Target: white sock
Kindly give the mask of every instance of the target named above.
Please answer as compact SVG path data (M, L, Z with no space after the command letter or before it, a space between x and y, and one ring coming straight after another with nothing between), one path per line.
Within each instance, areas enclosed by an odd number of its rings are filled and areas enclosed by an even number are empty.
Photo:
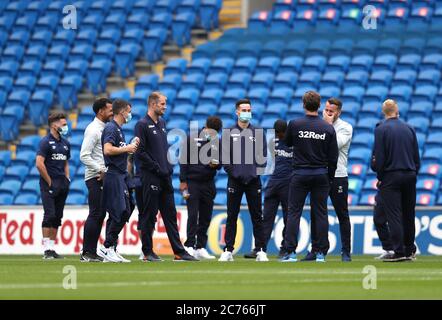
M50 249L48 250L54 250L55 246L55 240L49 240L49 245Z
M50 239L48 238L43 238L43 243L44 251L50 250L50 245L49 243Z

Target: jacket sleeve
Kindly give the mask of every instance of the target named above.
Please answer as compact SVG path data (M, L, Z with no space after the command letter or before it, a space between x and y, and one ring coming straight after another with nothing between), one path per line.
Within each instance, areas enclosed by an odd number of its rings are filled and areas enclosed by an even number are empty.
M232 158L232 154L230 130L228 135L223 135L221 143L221 150L222 154L221 155L222 165L224 169L229 176L231 176L233 172Z
M180 177L180 182L186 182L187 180L187 175L189 167L190 157L189 153L190 149L190 137L188 136L182 143L182 149L180 157L180 174L179 179Z
M158 174L160 173L160 169L157 161L152 158L146 151L146 147L148 144L147 131L143 128L143 124L140 122L138 122L135 127L135 134L140 140L138 148L136 152L141 165L151 172Z
M375 129L375 139L374 144L373 157L372 162L373 160L372 168L377 174L378 179L381 180L383 173L385 162L385 150L383 138L383 131L381 127L379 127Z
M421 165L420 160L419 148L416 133L415 131L412 127L414 139L414 143L413 147L414 151L414 157L413 155L415 165L416 167L416 174L419 172L420 168Z
M292 134L293 128L293 123L294 122L290 121L287 127L284 141L285 143L288 147L292 147L293 145L293 138L291 132Z
M329 151L328 158L328 173L330 180L334 180L335 172L337 168L337 164L338 160L339 152L337 140L336 133L333 128L333 133L331 136Z
M347 126L343 126L341 130L338 131L340 132L336 132L338 149L340 149L348 143L352 138L353 129L351 125L345 125Z
M81 146L80 157L81 162L87 167L92 169L93 171L97 173L104 170L96 161L92 159L91 155L97 143L101 143L101 138L98 133L93 131L94 130L86 129L83 142Z

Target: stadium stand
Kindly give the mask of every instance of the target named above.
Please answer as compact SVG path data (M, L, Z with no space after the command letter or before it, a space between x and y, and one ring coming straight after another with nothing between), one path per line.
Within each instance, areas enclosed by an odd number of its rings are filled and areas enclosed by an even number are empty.
M134 91L122 90L111 92L111 98L126 98L133 104L134 124L146 111L146 98L150 91L160 89L168 98L167 127L188 130L190 120L204 120L207 116L216 114L222 118L225 127L233 124L233 102L242 97L252 98L254 123L269 129L277 118L291 119L302 115L300 99L307 89L318 90L324 99L335 95L344 101L343 118L354 126L354 135L349 157L350 192L349 201L350 205L373 205L376 191L376 177L369 167L374 128L382 118L380 110L382 101L388 97L398 100L401 117L417 130L422 163L418 184L418 204L423 206L442 204L442 135L442 88L440 71L442 67L442 40L440 27L442 20L442 5L441 1L303 0L276 0L271 11L256 12L249 17L248 28L226 30L219 39L201 44L192 52L191 62L181 58L169 60L162 74L143 75L136 80ZM18 137L19 123L29 118L36 127L42 125L50 108L57 102L69 111L76 107L78 93L85 89L97 94L106 91L106 79L112 72L126 78L134 75L135 61L142 59L152 63L162 58L164 45L171 42L181 47L190 44L191 29L197 27L210 31L217 28L222 0L178 0L174 1L125 0L121 1L75 1L81 22L77 31L63 30L58 23L65 1L14 1L0 10L0 138L5 141L12 141ZM21 139L16 152L0 151L0 203L38 203L37 175L33 167L37 135ZM86 204L86 193L81 181L84 168L76 158L71 160L73 179L68 204ZM385 30L382 35L360 32L356 38L349 30L361 30L363 7L368 4L376 5L377 24ZM70 138L74 152L79 152L83 131L93 116L91 107L81 108ZM222 170L218 175L216 204L225 205L225 174ZM134 131L128 125L124 130L129 139ZM178 205L184 203L178 192L175 196ZM179 171L174 167L174 181L176 185ZM10 191L12 186L18 188L20 196ZM408 31L398 35L399 27Z

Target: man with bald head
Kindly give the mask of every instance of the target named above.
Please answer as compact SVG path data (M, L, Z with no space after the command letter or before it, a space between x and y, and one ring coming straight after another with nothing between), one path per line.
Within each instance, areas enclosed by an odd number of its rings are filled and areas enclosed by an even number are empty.
M415 230L416 178L420 165L418 144L415 129L399 119L399 112L397 104L394 100L389 99L383 103L382 110L386 120L376 127L372 164L372 168L377 174L380 199L388 199L388 201L382 201L390 231L394 254L386 256L382 261L391 262L409 261L417 249L414 244L415 236Z

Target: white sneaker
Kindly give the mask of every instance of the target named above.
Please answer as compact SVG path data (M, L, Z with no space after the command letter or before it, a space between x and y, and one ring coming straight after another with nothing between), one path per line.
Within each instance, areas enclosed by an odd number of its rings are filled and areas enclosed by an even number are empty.
M144 260L144 256L143 252L141 252L139 258L138 259L142 261Z
M195 250L195 254L194 256L198 259L204 259L211 260L217 258L214 256L209 254L207 250L205 248L202 248Z
M218 261L223 262L227 262L234 261L232 252L228 251L224 251L221 255L219 259L218 260Z
M117 250L115 250L116 256L121 259L121 262L126 263L130 263L131 261L132 260L127 259L122 256L121 255Z
M390 255L393 255L394 253L394 251L390 251L392 250L388 251L385 251L380 255L374 258L374 259L379 260L381 260L385 258Z
M104 262L110 262L121 263L122 261L117 255L115 251L114 247L106 248L103 246L97 251L100 251L100 255L104 260Z
M267 256L266 252L265 252L261 250L262 251L257 252L257 254L256 261L259 262L268 262L269 260Z
M195 256L195 252L196 250L192 247L184 247L188 254L193 255L191 256Z

